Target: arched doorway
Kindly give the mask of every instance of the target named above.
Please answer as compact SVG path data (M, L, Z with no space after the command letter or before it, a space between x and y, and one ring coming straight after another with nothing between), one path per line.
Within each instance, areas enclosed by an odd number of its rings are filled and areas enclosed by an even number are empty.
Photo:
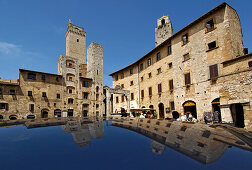
M61 117L61 110L60 109L56 109L55 111L54 109L54 117Z
M197 118L196 103L193 101L187 101L185 102L184 102L183 106L184 110L184 114L189 113L189 111L196 120Z
M68 117L72 117L74 113L73 109L68 109Z
M15 115L10 115L9 118L11 120L17 120L17 116Z
M0 119L3 119L3 117L4 116L0 115Z
M214 120L220 122L222 121L221 118L220 101L220 98L217 98L215 99L211 102L212 106L212 111L214 116Z
M42 110L41 111L41 118L48 118L48 110L46 109Z
M230 107L233 120L233 123L234 121L236 127L243 128L244 128L245 124L244 123L244 113L242 104L238 103L236 104L232 104Z
M157 106L159 107L159 119L164 119L164 105L165 104L161 103Z
M173 111L172 113L173 119L178 119L179 117L179 113L177 111Z

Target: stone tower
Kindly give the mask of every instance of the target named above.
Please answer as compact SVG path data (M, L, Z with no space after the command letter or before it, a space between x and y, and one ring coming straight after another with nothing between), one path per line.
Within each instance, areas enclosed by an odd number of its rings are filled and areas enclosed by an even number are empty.
M84 32L84 28L82 28L72 24L70 19L69 18L68 26L66 34L66 55L74 58L79 59L80 64L86 64L86 32Z
M103 100L103 49L102 45L100 45L94 42L92 42L87 49L87 76L91 78L92 78L93 81L91 89L92 93L93 93L91 101L91 106L90 108L92 112L96 114L96 116L102 116L103 114L104 107Z
M171 22L168 16L164 16L160 18L157 21L157 27L155 29L155 45L157 46L173 35L173 30Z

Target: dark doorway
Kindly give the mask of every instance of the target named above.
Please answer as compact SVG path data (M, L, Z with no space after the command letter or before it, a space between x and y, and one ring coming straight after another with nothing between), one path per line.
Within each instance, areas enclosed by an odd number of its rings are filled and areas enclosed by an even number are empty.
M221 122L222 120L221 116L220 103L220 98L217 98L213 100L212 103L212 110L214 118L214 121Z
M173 119L178 119L179 117L179 113L177 111L173 111L172 113Z
M157 106L159 107L159 119L164 119L164 105L165 104L161 103Z
M74 109L68 109L68 117L72 117L74 113L73 110Z
M83 110L83 117L87 117L88 115L88 111L87 110Z
M232 104L230 107L233 120L234 123L236 127L243 128L245 127L244 120L244 113L242 104L238 103L239 104Z
M41 117L44 118L48 118L48 111L46 110L42 110L41 113Z
M184 109L184 114L188 114L191 113L194 118L197 119L197 118L196 103L193 101L186 101L186 103L185 101L183 105Z
M3 117L4 116L0 115L0 119L3 119Z

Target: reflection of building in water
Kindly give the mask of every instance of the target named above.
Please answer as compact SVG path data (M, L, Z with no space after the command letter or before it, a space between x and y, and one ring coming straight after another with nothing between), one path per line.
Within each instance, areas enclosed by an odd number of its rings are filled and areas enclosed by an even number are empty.
M97 121L95 122L91 123L93 124L89 124L89 128L90 134L93 138L98 139L103 138L104 136L104 132L103 121Z
M246 131L242 131L239 129L227 126L227 129L222 128L217 126L211 127L203 124L189 123L180 122L174 121L161 120L139 119L132 120L119 122L112 121L112 125L122 127L136 132L148 137L155 141L151 145L152 151L161 155L164 150L161 145L164 145L193 159L199 162L206 164L214 162L220 158L229 146L235 146L247 150L252 151L252 135Z
M99 139L104 137L104 134L103 121L97 121L86 123L88 122L77 121L73 120L75 121L69 121L64 125L62 125L62 128L64 132L68 133L72 133L73 138L76 144L81 147L90 145L92 143L89 135L89 131L92 137L96 139Z
M160 155L164 152L165 148L165 145L162 144L154 140L152 140L151 144L152 152L156 154Z

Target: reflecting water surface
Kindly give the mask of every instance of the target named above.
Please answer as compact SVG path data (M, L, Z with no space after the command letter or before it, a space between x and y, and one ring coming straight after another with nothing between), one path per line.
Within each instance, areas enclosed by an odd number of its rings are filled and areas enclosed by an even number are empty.
M136 119L129 120L120 118L112 121L107 121L92 119L62 118L54 118L54 119L20 120L4 121L0 122L0 158L1 162L0 167L1 170L10 169L156 169L251 169L252 165L252 133L226 125L215 125L209 126L201 124L180 122L164 120Z

